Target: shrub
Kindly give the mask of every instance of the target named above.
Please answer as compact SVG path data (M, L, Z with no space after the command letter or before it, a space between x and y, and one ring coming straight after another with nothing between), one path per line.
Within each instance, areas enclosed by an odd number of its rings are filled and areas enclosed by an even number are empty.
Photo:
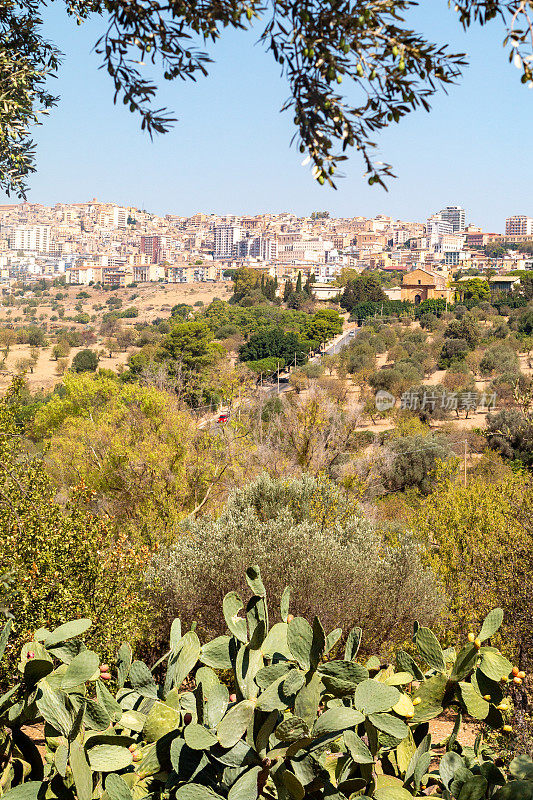
M438 360L438 369L449 369L452 365L465 359L468 353L469 349L468 343L463 339L449 339L444 341Z
M438 318L435 314L430 312L425 312L427 313L422 314L419 319L421 327L430 331L435 331L439 326Z
M82 485L74 492L70 501L64 508L55 501L55 490L46 474L41 459L26 457L21 438L25 429L21 400L23 384L15 380L8 394L0 403L0 428L4 434L0 439L0 561L3 570L12 576L13 584L10 592L9 609L16 619L16 642L20 645L33 631L42 626L54 626L77 616L91 616L95 622L89 642L109 655L125 636L137 638L142 633L145 607L138 592L142 586L142 568L149 551L127 541L125 536L115 534L109 521L99 519L92 512L90 503L91 495Z
M485 376L496 373L500 374L513 372L520 373L520 363L517 355L515 351L504 344L499 344L489 348L484 354L480 362L479 367L480 373Z
M132 307L127 308L123 311L121 312L120 317L125 318L135 318L139 316L139 311L137 307L132 306Z
M481 337L479 325L471 315L468 314L463 316L461 320L453 320L446 328L444 332L445 339L450 339L465 340L471 350L475 348Z
M504 409L496 414L487 416L487 428L485 434L490 447L504 457L521 462L527 466L533 466L533 418L531 414L526 415L515 409Z
M30 326L25 333L23 340L27 342L30 346L35 347L40 347L46 345L46 339L45 334L43 329L34 326Z
M437 435L428 436L420 435L398 437L391 442L390 449L390 455L383 460L380 469L386 488L393 491L405 490L409 487L415 486L426 495L431 491L435 470L438 463L448 460L453 454L445 438Z
M384 367L369 376L368 382L375 391L384 390L398 397L407 389L411 386L419 382L422 377L420 364L414 364L411 362L402 360L395 363L394 367Z
M341 351L341 360L348 372L352 374L364 369L374 369L376 361L376 352L369 343L368 341L358 341L359 335L350 345Z
M507 650L517 658L524 669L533 667L533 645L530 596L533 590L533 487L530 474L506 474L499 480L488 481L485 476L469 479L467 486L442 471L437 477L432 494L412 512L411 524L415 531L427 545L431 563L443 582L449 599L448 612L442 623L444 629L456 634L472 621L479 622L495 601L504 608L506 621L503 631Z
M512 681L512 665L496 649L482 645L497 632L502 620L501 608L488 614L473 643L443 651L431 629L420 625L415 631L416 659L400 650L396 665L383 665L376 656L363 665L357 658L363 632L358 626L349 632L342 659L328 660L343 631L339 628L327 634L316 616L312 624L289 613L291 595L284 591L276 623L270 628L266 592L257 566L246 570L249 600L245 604L236 592L227 593L222 603L229 634L202 645L194 629L183 634L179 618L172 625L169 651L152 674L146 662L134 661L130 645L122 645L113 666L101 664L97 652L86 649L80 636L90 627L90 620L78 620L53 631L40 631L21 651L20 666L24 679L18 698L3 698L2 739L13 760L3 777L6 800L45 797L109 798L158 797L168 793L177 800L253 800L262 797L278 800L353 798L355 789L374 799L425 797L423 788L430 779L438 797L462 796L479 800L531 797L533 761L525 756L512 761L511 777L522 779L505 785L506 779L480 736L474 748L462 748L457 739L463 714L468 713L496 729L504 728L502 683L494 679L495 671L506 683ZM432 743L427 724L446 710L457 714L446 752ZM41 754L21 727L44 719L46 772ZM116 673L118 689L115 697L106 687Z
M533 332L533 310L529 310L522 313L518 318L518 331L527 335L531 335Z
M388 641L393 629L398 637L406 636L415 618L433 619L441 604L440 594L432 575L422 567L419 547L408 534L400 533L396 543L388 545L386 534L370 523L347 496L331 482L307 477L285 481L261 476L246 487L231 494L218 519L208 516L186 524L173 545L157 551L148 570L147 580L157 594L156 606L165 609L164 626L178 608L184 621L198 621L199 629L209 636L224 633L224 625L218 621L215 611L227 590L239 584L245 566L253 555L271 587L274 604L278 603L285 585L290 582L295 613L312 616L319 613L324 626L363 624L378 631L381 642ZM379 645L371 633L364 647L367 653Z
M97 369L99 360L97 353L89 349L85 349L77 352L72 361L72 369L76 372L93 372Z
M70 350L70 346L68 342L64 339L59 341L53 346L52 351L52 356L56 362L59 358L63 358L69 355Z

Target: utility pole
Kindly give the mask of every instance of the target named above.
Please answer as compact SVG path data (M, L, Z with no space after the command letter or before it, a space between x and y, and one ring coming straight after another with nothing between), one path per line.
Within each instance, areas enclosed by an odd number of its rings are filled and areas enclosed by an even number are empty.
M259 415L260 429L260 442L262 445L263 439L263 428L262 419L263 401L263 397L262 392L261 390L260 399L260 411Z
M277 364L277 394L279 395L280 392L279 379L280 363L278 359Z
M467 441L465 438L464 443L464 486L466 489L467 483Z

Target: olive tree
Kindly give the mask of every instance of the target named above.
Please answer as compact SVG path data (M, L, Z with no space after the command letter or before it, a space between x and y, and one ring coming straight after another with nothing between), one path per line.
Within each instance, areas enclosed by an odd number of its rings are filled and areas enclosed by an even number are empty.
M187 522L171 546L159 549L152 559L146 578L157 599L153 606L162 609L162 630L168 630L168 621L178 612L185 623L196 621L201 635L225 634L225 625L214 612L228 590L243 585L242 566L253 557L271 591L274 612L286 584L291 585L291 603L295 614L313 616L319 612L325 628L343 624L379 630L379 639L365 642L364 648L385 647L392 633L407 635L415 619L428 621L439 613L443 598L431 572L423 564L423 553L411 534L396 530L391 533L369 521L353 501L332 481L304 476L298 479L278 480L262 475L247 486L234 492L218 516L207 515L195 521Z

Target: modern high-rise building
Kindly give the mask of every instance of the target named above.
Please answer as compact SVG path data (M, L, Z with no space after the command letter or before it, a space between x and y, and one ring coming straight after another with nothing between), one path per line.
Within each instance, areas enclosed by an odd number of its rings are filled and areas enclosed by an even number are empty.
M159 263L161 255L161 250L163 249L164 243L161 236L157 235L142 235L140 243L140 254L146 254L149 258L151 263L155 264Z
M444 221L449 222L452 226L452 232L455 233L465 229L466 222L465 209L458 206L449 206L440 211L440 215Z
M506 219L505 228L505 232L506 236L533 236L533 218L523 215L517 215Z
M46 225L22 226L13 227L9 239L10 248L14 250L41 252L49 252L50 246L50 226Z
M243 238L243 229L239 226L228 224L214 226L214 254L215 258L233 258L236 254L236 246Z

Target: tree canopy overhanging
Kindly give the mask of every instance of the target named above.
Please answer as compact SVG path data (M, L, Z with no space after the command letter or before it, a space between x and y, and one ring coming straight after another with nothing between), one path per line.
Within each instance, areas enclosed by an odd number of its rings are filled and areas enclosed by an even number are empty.
M193 79L206 74L211 57L201 47L217 40L226 27L243 30L255 24L262 25L260 40L279 65L289 85L289 96L282 109L293 112L299 150L308 155L316 181L334 186L335 167L346 158L347 147L356 147L364 157L369 183L383 185L393 174L391 165L374 161L375 133L419 107L429 110L430 99L436 91L458 80L467 57L428 40L408 26L408 17L417 0L189 0L64 0L68 13L79 24L90 17L100 17L107 27L95 46L114 84L115 96L141 117L141 127L151 135L166 132L175 121L165 108L154 108L158 86L142 73L145 60L162 66L164 79ZM44 0L0 0L0 190L25 198L28 177L35 169L35 149L30 130L58 101L48 90L47 79L58 72L62 54L44 38L41 11ZM466 28L476 21L482 25L499 16L507 26L504 44L520 72L522 82L533 86L533 0L461 0L453 5L461 25ZM340 88L345 78L356 83L358 102L353 106Z

